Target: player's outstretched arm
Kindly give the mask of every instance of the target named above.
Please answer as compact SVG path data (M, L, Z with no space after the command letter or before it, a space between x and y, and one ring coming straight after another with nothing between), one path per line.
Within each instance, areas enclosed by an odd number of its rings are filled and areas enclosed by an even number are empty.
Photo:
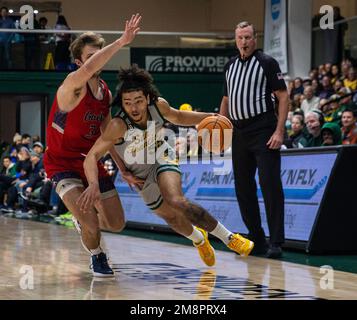
M189 111L182 111L175 109L170 106L166 100L159 98L157 105L163 117L172 123L177 125L184 126L191 126L196 125L204 119L209 116L214 116L216 113L197 112Z
M77 203L82 211L86 212L90 208L95 204L93 203L100 200L100 194L98 178L98 172L97 163L102 156L103 156L113 147L117 140L123 137L126 127L124 123L121 119L115 118L110 121L102 135L98 138L96 142L88 153L84 162L84 171L88 182L88 186L78 199Z
M138 14L134 14L129 21L126 21L125 30L122 36L117 40L98 51L92 56L77 70L69 74L59 89L57 95L61 103L59 103L61 110L67 112L71 111L75 106L65 100L69 99L70 100L73 95L86 85L86 84L91 77L106 64L119 49L132 42L140 29L139 25L142 17Z

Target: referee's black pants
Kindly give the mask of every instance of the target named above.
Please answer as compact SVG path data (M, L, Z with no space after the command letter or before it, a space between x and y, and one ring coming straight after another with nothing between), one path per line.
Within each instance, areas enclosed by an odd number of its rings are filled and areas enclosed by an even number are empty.
M268 112L248 120L237 121L233 121L232 159L235 182L236 195L243 220L249 232L249 236L251 240L255 241L256 245L263 245L265 242L265 234L261 224L261 219L257 193L257 187L255 179L256 170L258 167L258 175L265 206L268 225L270 236L270 243L274 245L281 245L284 241L284 196L280 174L281 162L280 150L272 150L266 145L276 128L277 120L274 112Z

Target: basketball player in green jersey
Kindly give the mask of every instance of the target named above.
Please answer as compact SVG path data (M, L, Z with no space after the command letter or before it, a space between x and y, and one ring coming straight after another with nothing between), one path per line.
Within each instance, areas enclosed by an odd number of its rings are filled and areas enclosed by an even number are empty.
M215 265L215 252L208 240L207 231L222 240L229 248L243 256L248 256L254 246L253 242L228 230L202 207L185 198L181 185L181 174L178 164L170 158L170 152L174 152L164 139L159 146L156 139L150 139L150 131L154 130L157 135L166 120L181 126L192 126L197 124L205 118L214 114L210 113L180 111L171 107L164 99L160 97L150 74L135 65L128 69L121 69L119 73L119 83L117 95L113 103L119 107L117 115L110 121L105 130L89 152L84 162L84 169L89 185L78 200L78 204L84 212L100 199L100 193L98 185L98 175L97 162L103 155L114 147L116 154L115 159L125 180L130 184L135 184L143 200L149 208L166 221L173 230L193 241L202 259L206 265L211 266Z

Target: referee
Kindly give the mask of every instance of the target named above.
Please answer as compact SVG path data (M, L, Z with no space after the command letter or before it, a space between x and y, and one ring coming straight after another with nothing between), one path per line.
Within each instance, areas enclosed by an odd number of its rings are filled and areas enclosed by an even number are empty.
M225 77L224 94L221 104L220 113L230 118L233 124L232 158L236 193L243 220L249 231L248 237L256 243L252 254L261 255L271 258L279 258L282 254L281 246L284 241L284 197L280 175L281 161L280 150L283 140L285 126L288 110L288 92L278 62L273 58L256 49L256 33L253 25L247 22L241 22L236 26L235 34L236 44L239 51L238 55L230 60L225 67ZM270 246L265 239L265 233L262 227L258 201L255 174L257 168L266 211L270 237ZM278 118L275 112L275 101L278 101Z

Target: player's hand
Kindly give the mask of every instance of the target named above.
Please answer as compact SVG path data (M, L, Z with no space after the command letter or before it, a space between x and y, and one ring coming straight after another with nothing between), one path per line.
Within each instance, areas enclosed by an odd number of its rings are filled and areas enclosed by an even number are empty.
M77 201L77 204L82 212L87 212L89 211L91 207L93 207L95 202L100 201L101 197L101 196L98 183L93 183L88 186L83 192L80 196Z
M284 132L282 131L276 130L271 137L267 143L267 145L269 148L270 149L280 149L283 142L283 140Z
M126 21L125 30L123 34L120 39L124 45L131 43L140 29L139 25L142 18L140 14L135 14L134 16L133 14L130 20L131 21Z
M127 182L132 190L133 190L133 187L135 187L141 190L145 182L145 180L134 176L129 170L127 170L125 171L120 173L123 180Z

